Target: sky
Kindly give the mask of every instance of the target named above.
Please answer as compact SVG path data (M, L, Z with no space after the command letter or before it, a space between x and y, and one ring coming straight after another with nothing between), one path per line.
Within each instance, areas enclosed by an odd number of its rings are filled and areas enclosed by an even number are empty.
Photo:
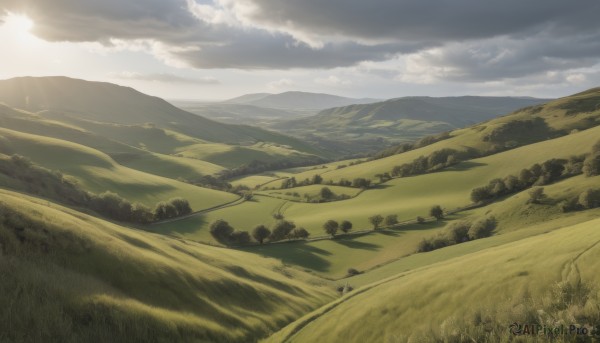
M48 76L61 75L89 80L110 82L133 87L143 92L169 99L221 100L245 94L262 92L277 93L293 90L327 93L353 97L390 98L416 95L439 96L474 95L560 97L600 85L600 0L509 0L495 1L473 0L124 0L0 0L0 79L22 76Z

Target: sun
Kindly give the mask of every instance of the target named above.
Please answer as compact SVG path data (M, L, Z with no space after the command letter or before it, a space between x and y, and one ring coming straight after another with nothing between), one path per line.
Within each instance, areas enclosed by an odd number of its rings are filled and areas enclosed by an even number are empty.
M25 45L33 43L35 41L35 37L29 32L34 28L34 23L28 16L10 13L5 17L3 18L4 20L3 28L8 32L9 32L13 39L14 39L20 43Z

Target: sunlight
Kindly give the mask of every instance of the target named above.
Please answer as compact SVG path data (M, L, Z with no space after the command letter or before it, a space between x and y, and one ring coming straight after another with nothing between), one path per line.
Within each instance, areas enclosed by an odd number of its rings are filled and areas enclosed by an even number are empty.
M4 23L3 28L9 33L11 37L19 43L25 45L29 45L35 42L37 38L33 36L30 32L34 26L34 22L26 16L9 13L4 19Z

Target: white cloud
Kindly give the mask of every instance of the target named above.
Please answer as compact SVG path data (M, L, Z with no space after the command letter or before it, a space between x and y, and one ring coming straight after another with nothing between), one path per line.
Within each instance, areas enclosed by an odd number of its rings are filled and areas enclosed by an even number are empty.
M295 86L295 84L292 80L285 78L283 78L276 81L269 82L267 85L267 89L274 91L280 91L285 89L289 89Z
M352 82L348 80L344 80L334 75L330 75L330 76L323 78L316 78L314 81L315 83L326 86L338 87L341 86L347 86L352 84Z

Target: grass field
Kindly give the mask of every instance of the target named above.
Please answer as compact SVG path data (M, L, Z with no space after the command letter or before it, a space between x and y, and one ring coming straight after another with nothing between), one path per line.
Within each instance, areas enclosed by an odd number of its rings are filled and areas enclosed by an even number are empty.
M438 262L423 268L408 271L364 287L325 307L304 317L272 337L267 341L278 342L304 342L319 341L336 342L359 341L380 341L433 340L452 337L477 339L486 338L496 341L510 341L508 326L511 322L529 323L536 318L536 309L545 308L548 312L537 312L542 321L549 320L548 325L558 325L551 320L569 320L569 316L577 312L580 325L591 325L597 317L598 289L585 290L600 282L597 271L600 266L600 244L599 218L536 236L466 254L462 252L459 256ZM568 290L573 293L555 293L558 288ZM482 323L471 319L479 316L486 318ZM578 296L583 297L572 300L563 297Z
M238 251L201 245L119 226L43 201L0 189L0 272L7 277L0 278L0 305L5 310L0 312L0 341L36 341L59 338L64 342L109 340L114 342L137 341L254 341L333 298L334 291L328 284L306 274L286 267L277 261ZM18 229L24 222L27 227ZM242 267L238 261L245 261Z
M313 185L290 188L291 189L271 190L267 190L255 192L255 194L274 197L276 198L294 201L298 201L302 202L307 200L319 198L321 190L325 187L329 188L333 192L334 196L354 197L361 193L361 189L348 187L325 185L317 184L319 185Z
M473 188L485 185L492 179L518 173L521 169L530 167L533 163L540 163L552 158L569 157L573 152L582 153L590 150L592 145L600 135L600 126L559 138L529 145L486 157L463 162L445 171L411 177L394 179L373 189L366 190L356 197L351 199L320 204L304 203L256 197L256 202L249 202L207 214L201 222L196 219L188 219L170 225L172 231L182 231L186 237L193 239L210 239L207 228L212 221L229 217L234 224L251 230L255 225L273 223L272 215L277 210L284 215L286 219L294 221L297 226L305 227L313 236L322 234L322 224L328 220L350 220L356 228L370 228L368 220L370 216L377 214L383 215L396 214L401 221L414 219L418 216L427 216L430 207L437 204L449 210L471 204L470 193ZM356 166L367 166L375 161ZM293 188L284 191L294 192Z
M0 128L0 136L7 142L3 145L11 154L16 153L28 157L35 163L53 170L59 170L65 174L75 177L84 188L95 193L110 191L117 193L131 201L137 201L153 207L157 202L167 200L174 197L183 197L189 200L194 210L204 209L235 200L237 196L233 194L198 187L171 179L145 173L116 164L110 157L96 150L77 144L51 138L21 133Z

